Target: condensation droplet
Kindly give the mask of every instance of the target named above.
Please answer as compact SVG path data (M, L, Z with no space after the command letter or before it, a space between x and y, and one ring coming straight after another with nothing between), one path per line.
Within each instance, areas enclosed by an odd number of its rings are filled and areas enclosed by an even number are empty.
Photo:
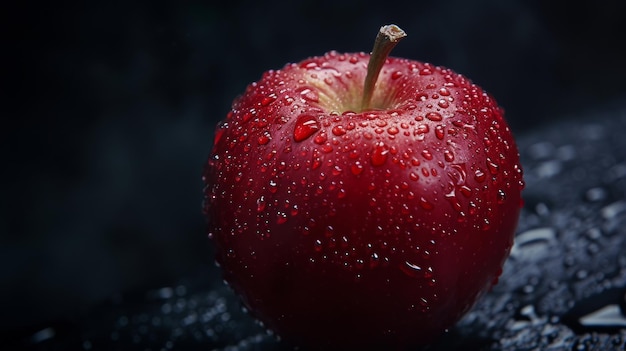
M261 100L261 104L264 108L265 107L269 105L277 99L276 95L273 94L266 97Z
M332 128L332 133L337 136L340 136L346 134L346 130L344 126L340 125L337 125Z
M302 141L308 138L317 132L320 128L319 124L315 116L307 114L303 114L298 117L295 124L293 135L295 141L298 142Z
M426 199L423 197L421 197L419 201L420 206L424 209L427 210L432 210L434 207L434 205Z
M257 199L257 212L262 212L265 210L266 206L266 201L263 195Z
M437 112L430 112L425 115L425 117L428 119L432 121L440 121L443 119L441 114Z
M481 182L482 182L486 179L486 175L482 169L478 168L475 171L474 177L476 181Z
M379 166L383 165L386 161L388 156L389 151L385 144L381 142L375 146L373 151L371 155L371 163L375 166Z
M362 173L364 169L363 165L358 161L356 161L351 167L351 171L354 175L358 175Z

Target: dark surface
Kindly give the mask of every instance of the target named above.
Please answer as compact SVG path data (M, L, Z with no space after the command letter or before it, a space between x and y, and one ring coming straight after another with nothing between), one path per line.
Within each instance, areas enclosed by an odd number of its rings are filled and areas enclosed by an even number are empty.
M141 346L151 333L160 333L155 348L165 347L164 340L210 349L257 338L271 347L275 343L241 313L220 283L201 213L201 170L210 149L213 125L225 116L233 98L266 70L328 51L369 51L376 31L381 24L395 22L410 34L392 54L444 65L464 74L493 94L505 109L514 132L519 135L527 174L526 206L519 231L526 244L511 259L501 283L488 298L451 333L452 345L488 346L501 339L499 347L539 337L582 350L585 344L624 343L623 325L589 330L579 325L577 318L624 293L623 229L626 144L622 142L626 72L624 38L626 2L602 0L586 3L482 0L478 1L397 2L395 7L351 1L259 2L255 1L201 2L96 2L58 5L2 4L4 110L2 131L3 189L0 198L0 291L2 336L39 347L77 341L108 342L117 330L121 347L139 332ZM223 310L205 321L200 315L226 302L229 319L223 323ZM166 302L173 306L180 300L186 305L154 322ZM223 329L215 338L204 336L196 343L194 331L215 330L219 324ZM198 318L187 326L182 320L195 310Z

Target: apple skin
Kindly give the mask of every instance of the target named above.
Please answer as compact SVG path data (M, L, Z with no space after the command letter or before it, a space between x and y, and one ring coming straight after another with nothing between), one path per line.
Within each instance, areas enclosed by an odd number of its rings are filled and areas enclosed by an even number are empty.
M222 267L225 281L238 293L251 313L282 338L296 345L325 348L377 346L398 347L429 344L455 324L496 281L511 248L522 202L523 177L515 140L495 100L470 80L446 68L411 60L389 57L381 71L369 110L359 111L369 55L362 53L330 53L266 72L233 102L232 109L216 129L213 149L204 173L205 193L204 211L209 221L209 234L217 248L216 262Z

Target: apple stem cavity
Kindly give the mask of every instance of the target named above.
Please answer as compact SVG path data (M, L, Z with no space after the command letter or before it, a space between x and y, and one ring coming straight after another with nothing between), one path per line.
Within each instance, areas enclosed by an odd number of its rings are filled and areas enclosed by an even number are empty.
M375 85L381 69L385 62L388 56L392 50L402 38L406 37L406 33L396 25L392 24L390 25L386 25L381 27L376 38L370 57L367 69L367 74L365 79L363 95L361 106L361 111L369 109L374 91Z

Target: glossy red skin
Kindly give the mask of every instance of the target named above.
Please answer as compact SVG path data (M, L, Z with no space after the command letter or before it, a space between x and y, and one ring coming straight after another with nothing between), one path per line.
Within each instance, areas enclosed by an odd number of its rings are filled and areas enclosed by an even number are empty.
M510 250L520 210L523 181L518 152L511 132L495 99L464 77L447 69L405 59L389 58L382 70L373 99L374 109L359 113L344 112L359 105L369 55L331 53L286 66L281 70L267 72L233 103L232 110L216 130L214 148L205 172L205 210L210 222L210 234L217 248L217 261L223 269L225 279L241 297L251 312L280 336L298 345L328 347L396 346L421 345L432 342L466 313L480 296L496 282ZM307 119L311 128L298 124Z

